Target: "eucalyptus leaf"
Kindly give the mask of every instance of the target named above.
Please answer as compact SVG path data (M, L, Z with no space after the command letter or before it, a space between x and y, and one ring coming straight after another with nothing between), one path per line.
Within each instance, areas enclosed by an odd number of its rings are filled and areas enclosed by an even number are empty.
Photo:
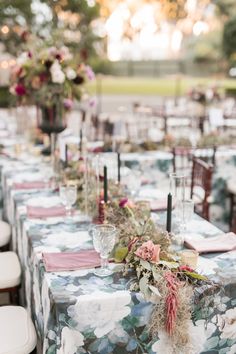
M144 295L146 291L146 290L148 287L148 279L146 277L142 277L139 281L140 292L141 291Z
M152 267L151 267L150 263L142 259L140 259L140 265L144 268L150 271L151 271Z
M159 280L160 282L161 276L158 271L153 270L155 271L153 271L153 276L154 280L158 282Z
M200 274L198 274L193 272L185 271L185 274L193 278L198 280L202 280L206 281L207 279L208 278Z
M161 295L157 287L155 287L151 285L149 285L149 289L156 295L159 297L161 297Z
M160 260L158 264L161 265L163 265L171 269L177 269L179 267L179 263L175 262L161 261Z
M144 297L147 301L151 298L152 294L151 290L149 288L148 282L148 278L144 277L142 277L139 282L139 284L140 290Z

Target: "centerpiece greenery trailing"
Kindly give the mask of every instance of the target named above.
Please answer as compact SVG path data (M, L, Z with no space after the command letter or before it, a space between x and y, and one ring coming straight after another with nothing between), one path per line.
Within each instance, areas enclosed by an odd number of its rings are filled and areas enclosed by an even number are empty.
M180 257L174 252L170 250L171 238L169 233L158 228L151 218L150 214L144 211L136 204L125 198L118 201L108 203L105 209L105 222L113 224L119 229L119 239L115 248L114 257L116 262L124 262L124 274L134 273L134 277L129 290L140 291L145 299L154 303L154 310L150 322L149 330L151 335L157 337L159 333L165 331L172 340L173 348L173 352L190 353L190 341L188 329L189 321L194 318L194 299L196 290L200 291L203 287L207 288L210 294L215 292L217 285L213 283L206 277L182 262ZM201 300L201 307L207 307L207 301L205 298L205 303Z

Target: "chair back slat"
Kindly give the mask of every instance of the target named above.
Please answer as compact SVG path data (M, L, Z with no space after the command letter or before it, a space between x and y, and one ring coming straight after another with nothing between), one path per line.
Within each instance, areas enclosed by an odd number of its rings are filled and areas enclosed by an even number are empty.
M199 214L206 219L209 220L209 197L211 193L212 182L213 166L210 164L208 164L204 161L195 157L193 157L192 175L191 178L191 198L193 198L196 194L195 190L197 189L194 187L199 187L204 191L204 195L202 196L198 195L196 196L203 200L198 203L201 207ZM195 209L198 210L198 208Z

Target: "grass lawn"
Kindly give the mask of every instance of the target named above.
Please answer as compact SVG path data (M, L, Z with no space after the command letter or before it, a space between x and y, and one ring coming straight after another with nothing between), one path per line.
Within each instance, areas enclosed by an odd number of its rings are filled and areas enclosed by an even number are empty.
M183 95L187 93L191 88L199 84L209 87L213 85L217 85L219 87L223 90L226 88L232 88L236 89L236 79L200 78L184 77L175 78L177 77L172 75L161 78L153 78L131 77L100 76L100 78L87 86L91 93L95 94L100 91L102 94L127 95L136 95L134 94L147 95L173 96L177 93L179 95Z

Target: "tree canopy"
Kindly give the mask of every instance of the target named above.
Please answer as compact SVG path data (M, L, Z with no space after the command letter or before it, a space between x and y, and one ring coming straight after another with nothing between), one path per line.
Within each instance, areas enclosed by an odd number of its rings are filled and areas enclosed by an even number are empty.
M93 21L99 16L99 5L95 3L84 0L31 0L16 0L12 1L6 0L0 0L0 11L1 15L0 20L1 35L0 39L9 53L17 55L26 44L31 35L37 36L46 42L60 45L65 44L75 51L80 51L85 59L89 54L94 53L94 45L98 38L94 33L92 27Z

